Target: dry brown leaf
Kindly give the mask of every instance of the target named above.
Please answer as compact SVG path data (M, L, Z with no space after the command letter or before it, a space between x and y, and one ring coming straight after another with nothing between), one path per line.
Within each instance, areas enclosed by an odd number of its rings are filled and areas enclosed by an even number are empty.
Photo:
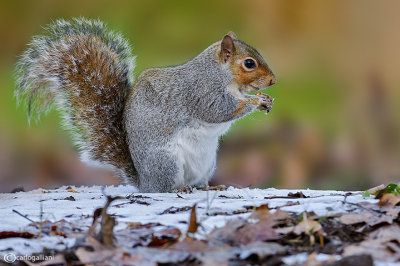
M302 221L299 224L294 227L293 232L298 235L303 234L301 233L312 234L318 231L322 228L320 223L316 221L310 219L306 219Z
M190 217L188 229L187 233L191 233L192 234L196 233L197 229L199 224L197 223L196 210L196 204L194 204L192 208Z
M252 219L262 220L265 222L270 223L273 227L277 221L286 219L291 218L290 214L286 212L281 210L277 210L273 213L272 214L269 210L268 204L265 204L258 207L256 207L252 214L251 214L249 218Z
M290 192L290 194L289 192L287 196L290 198L309 198L309 196L306 196L302 193L304 192L299 191L295 193Z
M383 194L379 201L378 205L382 207L393 207L399 204L400 202L400 194L398 195L397 195L390 193L385 193L387 194Z
M169 245L175 243L179 239L181 235L181 231L177 228L172 227L168 227L165 229L154 233L151 242L147 245L150 247L159 247Z
M263 241L270 240L279 238L277 234L272 227L280 217L286 217L286 213L282 211L277 211L273 214L269 212L266 205L263 205L257 209L253 213L249 218L259 220L254 223L250 223L246 220L240 219L228 221L224 227L219 228L215 228L209 235L211 239L219 241L234 246L242 244L249 244L256 241Z
M0 239L11 238L17 237L20 238L31 238L35 237L35 235L28 232L23 232L5 231L1 231L0 234Z
M238 219L234 220L229 220L225 225L225 226L218 228L214 228L214 230L208 234L209 240L210 241L219 241L225 243L230 244L234 242L234 236L238 229L244 226L246 222L245 220L241 219Z
M235 249L230 246L219 243L218 244L207 242L209 241L198 240L191 238L186 238L170 246L171 250L177 251L189 254L196 258L196 261L189 265L213 265L226 266L230 265L228 262L230 259L235 258ZM173 265L181 265L176 263Z
M359 213L345 214L340 218L340 222L347 225L362 223L365 223L370 226L375 226L382 223L392 224L393 220L397 218L398 210L394 210L390 212L382 213L374 212L365 210Z
M133 254L129 257L123 261L120 259L114 259L112 264L108 265L200 265L200 261L197 261L195 257L191 254L187 252L183 251L179 251L170 249L150 248L137 248L133 250Z
M396 241L399 243L400 243L400 227L397 225L392 225L388 226L385 226L378 229L370 233L369 238L372 239L379 239L383 244L383 242Z
M150 223L146 224L134 223L130 223L129 227L122 230L119 230L114 233L116 239L119 246L127 246L136 247L141 246L145 247L149 246L154 247L167 246L172 244L179 240L181 236L181 232L178 228L171 226L165 226L158 223Z
M75 255L79 258L80 262L84 264L92 264L101 263L104 265L106 265L105 261L111 258L119 252L117 251L121 252L121 250L111 247L107 247L103 245L97 240L90 236L87 239L84 247L80 247L75 251ZM86 247L90 247L92 251L89 251Z
M142 226L142 223L138 222L127 222L127 224L126 222L127 226L133 228L133 227Z
M332 266L374 266L373 257L369 254L362 254L358 255L354 255L345 257L337 261L325 261L321 263L321 265Z
M224 185L219 185L215 186L211 186L201 187L197 187L197 190L209 191L213 190L211 191L224 191L228 189L228 187Z
M249 218L252 219L265 219L271 216L271 214L269 210L268 204L265 204L254 208L254 210L252 214L251 214Z
M99 241L106 246L114 246L114 235L113 230L117 220L107 213L107 210L111 203L116 200L122 197L115 197L107 196L107 202L103 208L99 208L94 211L92 224L88 231L89 235L90 235ZM100 232L97 232L97 228L98 222L99 217L101 217L100 228Z
M167 214L173 214L181 212L185 212L192 209L193 207L191 206L177 207L172 206L168 208L167 209L160 213L159 213L160 215Z
M400 254L395 254L386 244L382 244L379 240L367 240L362 242L358 245L354 245L346 246L344 249L343 256L357 255L366 254L371 254L374 258L375 260L389 262L399 262L400 260Z
M258 222L253 224L251 223L246 223L243 227L238 229L236 233L234 233L234 245L237 244L249 244L253 242L260 241L264 241L276 239L278 238L278 235L274 230L271 225L271 223L263 222L263 219Z
M279 208L291 206L300 205L300 202L298 201L289 201L287 202L283 205L279 206Z
M358 245L353 245L345 247L344 252L344 256L353 255L366 253L372 255L376 260L396 262L400 262L400 253L398 252L400 249L400 227L396 225L391 225L382 227L370 233L369 238Z
M319 231L323 228L322 227L320 223L311 219L305 219L295 226L286 227L280 228L275 229L276 232L282 234L286 234L292 232L297 235L301 235L302 233L309 234L309 235Z
M317 252L312 252L307 258L307 260L305 264L308 266L321 266L323 265L322 262L317 260L316 258Z
M198 240L191 238L186 238L181 241L177 242L170 246L172 250L176 250L190 252L204 252L218 250L222 250L226 248L227 247L219 246L215 246L209 245L209 241Z
M114 235L113 231L114 227L116 224L116 220L104 211L102 215L101 226L99 237L100 242L106 246L113 246L114 244Z
M237 255L240 259L245 260L250 258L256 256L258 261L261 261L268 256L279 255L285 254L288 248L276 243L262 242L254 242L247 245L241 246L239 251L237 251Z
M73 230L71 223L66 221L65 219L61 219L61 220L53 222L46 220L42 222L34 222L29 225L40 229L40 234L61 236L65 238L69 236Z

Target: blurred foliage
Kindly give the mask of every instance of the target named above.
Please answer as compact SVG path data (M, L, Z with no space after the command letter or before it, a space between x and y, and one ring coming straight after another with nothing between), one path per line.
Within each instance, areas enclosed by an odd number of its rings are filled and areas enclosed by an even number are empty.
M108 23L110 28L120 31L130 41L137 56L136 76L147 67L179 64L195 56L230 30L235 31L239 38L259 50L277 76L278 83L264 92L275 98L275 106L269 115L257 112L237 122L222 141L215 182L247 186L303 187L362 190L380 183L398 182L400 178L400 98L398 69L400 69L400 31L399 2L386 0L328 1L308 0L286 1L279 0L219 1L114 1L97 0L42 1L17 0L0 2L0 125L0 191L7 191L20 184L28 188L72 183L83 184L115 182L106 171L93 172L79 162L67 134L59 128L59 119L56 110L29 126L24 108L17 108L13 93L14 86L13 69L15 62L33 36L41 33L43 26L56 19L77 17L98 18Z

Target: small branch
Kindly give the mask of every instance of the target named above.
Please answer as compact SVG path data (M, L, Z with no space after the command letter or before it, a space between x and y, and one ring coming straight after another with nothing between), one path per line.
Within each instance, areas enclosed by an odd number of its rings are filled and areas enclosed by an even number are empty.
M18 211L14 209L12 211L24 218L33 223L36 222L31 219L26 216L28 215L24 215Z

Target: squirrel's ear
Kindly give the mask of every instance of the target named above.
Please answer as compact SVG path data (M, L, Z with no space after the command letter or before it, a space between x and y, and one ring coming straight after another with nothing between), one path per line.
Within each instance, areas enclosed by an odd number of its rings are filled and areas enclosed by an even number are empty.
M234 51L234 49L233 38L229 35L230 33L226 34L228 35L225 35L221 42L221 56L223 63L225 63L231 58Z
M226 34L229 36L234 40L238 40L237 36L236 35L233 31L231 31Z

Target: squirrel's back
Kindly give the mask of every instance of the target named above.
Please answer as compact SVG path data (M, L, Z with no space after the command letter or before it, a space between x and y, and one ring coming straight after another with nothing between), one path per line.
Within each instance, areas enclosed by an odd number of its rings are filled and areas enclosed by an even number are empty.
M59 20L49 25L45 35L35 37L17 64L17 70L18 84L16 92L17 99L26 98L30 118L32 112L39 113L48 110L54 101L63 114L63 120L65 127L73 132L75 142L79 148L83 159L111 166L122 179L122 181L138 185L136 170L133 165L126 138L126 133L123 122L123 111L128 93L132 86L133 78L134 58L131 54L130 46L120 35L106 29L102 22L82 18L69 21Z

